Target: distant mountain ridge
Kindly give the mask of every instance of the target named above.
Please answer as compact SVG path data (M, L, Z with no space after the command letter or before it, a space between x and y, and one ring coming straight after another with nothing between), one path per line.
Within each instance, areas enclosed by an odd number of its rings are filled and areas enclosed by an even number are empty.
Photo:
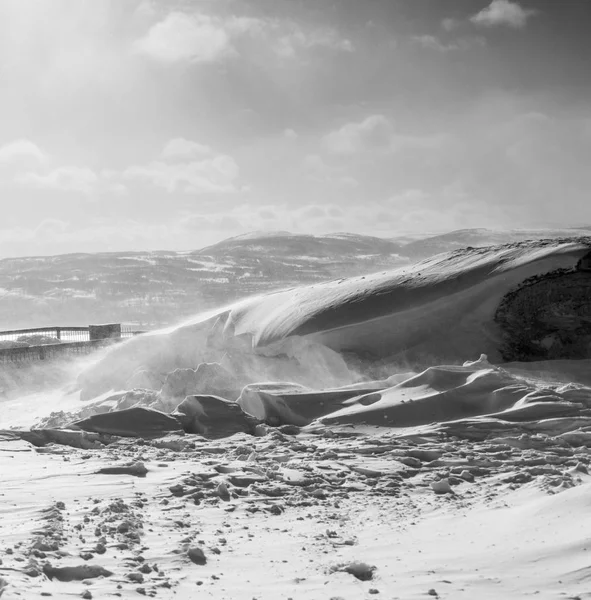
M573 237L588 234L591 227L576 229L497 231L482 229L467 229L410 239L404 236L387 238L348 233L317 235L293 234L285 231L252 233L227 239L202 249L182 252L163 251L99 253L93 254L78 253L46 257L9 258L0 260L0 329L60 325L84 325L103 322L133 322L143 327L150 328L177 322L200 311L224 305L243 297L283 288L399 267L435 254L469 246L478 247L539 238Z
M465 247L483 247L528 240L529 239L558 238L588 235L591 227L584 227L579 228L557 229L508 230L504 231L481 228L456 230L451 232L429 236L425 238L413 240L404 245L404 253L407 257L417 259Z
M372 236L346 233L329 234L323 235L293 234L285 232L271 232L255 235L249 234L227 239L206 248L196 251L196 254L226 254L258 252L262 249L273 249L280 254L290 254L294 256L313 256L320 257L332 255L340 252L346 255L351 255L367 253L372 254L397 254L402 246L394 240Z

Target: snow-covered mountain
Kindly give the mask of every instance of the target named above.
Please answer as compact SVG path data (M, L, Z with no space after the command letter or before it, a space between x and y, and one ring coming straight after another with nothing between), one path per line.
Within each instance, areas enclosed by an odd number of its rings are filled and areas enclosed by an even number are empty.
M591 231L591 227L583 227L575 229L525 230L493 230L480 228L456 230L448 233L416 238L404 245L403 254L410 259L419 259L445 252L467 247L483 247L523 241L531 239L556 238L564 238L576 236L587 236ZM396 242L401 242L401 238L394 238Z
M254 233L228 239L209 247L189 252L125 252L0 259L0 329L53 325L83 325L100 322L132 322L141 327L150 328L172 323L203 310L229 303L239 298L272 290L397 267L442 252L468 246L481 246L546 237L554 238L589 234L590 227L577 230L525 231L500 232L483 229L463 230L411 240L402 237L388 239L347 233L313 236L286 232Z

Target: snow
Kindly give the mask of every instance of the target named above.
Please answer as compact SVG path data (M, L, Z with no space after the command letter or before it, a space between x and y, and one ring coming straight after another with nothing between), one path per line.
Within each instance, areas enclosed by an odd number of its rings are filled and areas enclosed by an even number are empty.
M541 598L589 598L588 534L584 524L591 505L591 390L590 359L502 363L500 349L503 339L494 315L503 299L529 278L562 269L573 271L579 259L589 253L588 243L553 240L447 253L406 268L263 294L198 315L182 324L134 338L91 358L52 367L51 378L33 393L3 399L2 426L18 428L0 432L2 467L0 518L0 590L8 598L47 595L62 599L88 591L93 598L154 594L160 598L203 597L270 600L333 598ZM82 578L81 564L101 566L108 574L81 582L29 576L67 566ZM352 565L364 568L366 580L356 579ZM155 389L127 389L139 380ZM28 377L16 369L3 377ZM155 388L168 380L167 394ZM39 552L50 540L57 548ZM170 435L177 423L186 431ZM206 558L196 565L190 554ZM133 438L142 429L147 439Z

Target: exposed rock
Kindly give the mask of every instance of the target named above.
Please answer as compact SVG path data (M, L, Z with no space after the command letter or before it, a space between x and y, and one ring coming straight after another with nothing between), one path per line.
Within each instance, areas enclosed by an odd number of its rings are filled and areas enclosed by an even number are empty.
M105 467L102 468L97 471L98 474L125 474L134 476L139 477L145 477L148 471L143 462L137 462L128 465Z
M588 254L581 258L578 262L576 266L577 270L582 271L591 271L591 252L588 253Z
M469 482L473 482L474 480L474 476L471 472L467 470L464 470L460 472L459 476L464 480Z
M193 547L188 550L187 555L190 560L194 563L198 565L205 565L207 561L205 554L201 548L197 547Z
M218 496L223 500L228 502L231 498L231 496L227 485L225 482L221 482L217 487L216 491Z
M336 566L331 569L332 572L345 572L350 574L362 581L369 581L373 579L374 573L376 570L376 566L371 566L366 563L357 561L353 561L353 562L341 564Z
M114 574L103 567L96 565L83 565L71 567L53 567L50 563L46 563L43 568L43 573L50 579L57 579L62 582L79 581L100 577L108 577Z
M442 479L431 483L431 487L436 494L441 494L454 493L451 487L448 479Z
M504 332L503 359L511 361L522 361L591 358L591 269L586 267L590 261L589 254L578 262L577 269L563 269L529 278L505 296L498 308L495 319L501 326Z

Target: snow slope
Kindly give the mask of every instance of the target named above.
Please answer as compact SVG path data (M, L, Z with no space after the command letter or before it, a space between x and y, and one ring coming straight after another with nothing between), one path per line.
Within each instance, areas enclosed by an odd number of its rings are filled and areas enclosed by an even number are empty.
M180 326L138 337L115 348L81 377L82 385L98 393L121 388L135 371L143 369L167 373L175 368L195 368L201 362L216 361L224 357L237 369L240 363L250 365L251 381L284 380L317 387L324 376L324 388L352 383L344 379L341 356L354 354L359 362L381 359L403 363L411 359L424 366L449 363L461 364L464 360L485 353L494 364L503 360L503 348L516 332L504 331L495 318L503 301L525 281L537 276L543 281L554 271L567 278L581 277L583 310L589 309L587 272L577 271L577 265L591 250L591 239L528 242L489 248L464 250L438 256L404 269L301 287L254 297L219 310L200 315ZM281 370L278 359L281 355L291 359L290 366ZM579 308L574 307L567 316L576 320Z

